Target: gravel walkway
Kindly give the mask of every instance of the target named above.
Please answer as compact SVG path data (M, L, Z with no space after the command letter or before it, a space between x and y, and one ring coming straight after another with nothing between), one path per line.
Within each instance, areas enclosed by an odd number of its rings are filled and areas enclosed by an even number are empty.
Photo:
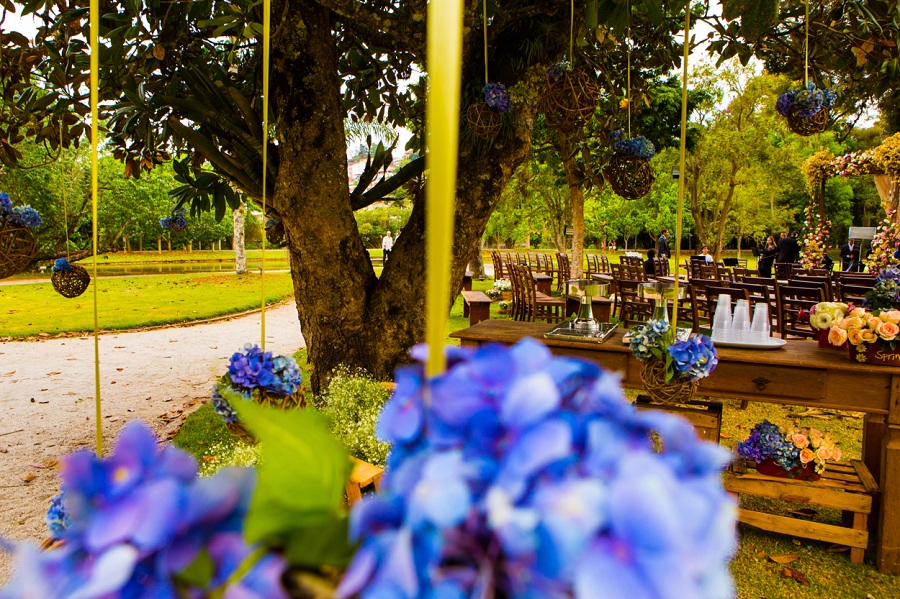
M53 460L76 449L94 447L94 379L93 336L77 338L56 338L33 342L0 342L0 537L41 541L46 535L44 516L50 498L59 491ZM178 426L184 412L192 409L208 396L214 380L226 370L228 357L247 343L259 343L260 315L255 314L193 326L181 326L135 332L105 334L100 337L101 391L105 445L109 444L123 424L135 417L146 421L164 438ZM266 309L267 350L277 354L291 354L304 346L295 305L291 302ZM8 581L10 574L10 557L0 552L0 587Z

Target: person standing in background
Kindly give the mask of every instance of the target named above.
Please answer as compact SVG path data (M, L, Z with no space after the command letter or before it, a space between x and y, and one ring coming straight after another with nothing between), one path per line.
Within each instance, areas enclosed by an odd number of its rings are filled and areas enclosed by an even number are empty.
M659 237L657 241L657 247L656 252L659 257L669 259L670 253L669 246L667 240L668 230L664 229Z
M393 247L393 241L392 234L390 230L388 230L382 240L383 259L383 263L385 266Z
M856 247L852 239L848 239L848 243L843 245L840 250L841 266L842 271L847 271L849 268L852 260L852 256L854 251Z
M796 262L799 256L800 250L796 232L791 232L791 234L782 239L778 246L777 263L792 263Z
M774 240L770 235L767 240L765 247L760 252L758 263L759 276L768 278L772 276L772 268L776 257L779 251Z

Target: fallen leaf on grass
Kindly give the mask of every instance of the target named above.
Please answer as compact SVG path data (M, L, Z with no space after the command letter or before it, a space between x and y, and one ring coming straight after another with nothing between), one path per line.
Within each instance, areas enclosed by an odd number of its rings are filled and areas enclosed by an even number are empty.
M797 510L791 511L790 514L791 515L803 518L812 518L819 514L817 511L810 508L802 508Z
M217 460L218 458L217 454L212 456L203 456L203 460L206 462L212 462Z
M777 554L769 555L769 559L779 564L785 565L791 563L795 561L799 558L798 554L794 553L788 553L786 554Z
M810 584L805 574L795 569L786 567L779 572L782 577L791 578L800 584L806 585Z
M47 373L47 376L52 376L61 374L61 372L59 372L53 371L55 372L51 372Z
M58 464L58 460L54 459L49 459L44 462L44 466L48 468L52 468L57 466Z
M21 477L21 481L22 479L25 483L29 483L35 479L35 475L33 473L29 473L24 476Z
M723 438L728 439L732 438L731 435L730 435L726 433L720 433L720 438Z
M850 551L850 547L846 545L836 544L832 544L825 550L829 553L842 553Z

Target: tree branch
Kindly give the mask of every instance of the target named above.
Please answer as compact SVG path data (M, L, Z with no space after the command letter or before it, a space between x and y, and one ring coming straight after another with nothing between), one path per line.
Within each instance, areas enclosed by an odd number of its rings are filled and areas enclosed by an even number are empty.
M423 155L408 163L398 170L396 174L389 179L380 182L367 191L354 201L351 206L354 211L366 207L383 198L388 194L397 189L410 180L424 172L425 164L425 159Z
M425 25L426 11L426 2L422 0L415 0L404 2L393 12L385 12L365 3L354 0L315 0L323 7L333 12L346 22L349 28L366 33L371 43L389 50L400 51L409 51L421 57L425 57L426 39Z

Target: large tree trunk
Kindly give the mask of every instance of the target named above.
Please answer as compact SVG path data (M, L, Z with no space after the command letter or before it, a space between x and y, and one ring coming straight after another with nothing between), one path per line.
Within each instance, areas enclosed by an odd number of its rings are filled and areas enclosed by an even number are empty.
M245 247L244 222L245 208L246 204L242 202L238 209L233 211L233 245L235 253L235 271L237 275L243 275L247 273L247 269Z
M565 133L558 133L559 144L558 148L568 184L574 234L572 242L572 259L570 265L571 270L570 274L571 278L576 279L581 277L582 273L584 237L584 199L582 187L577 181L575 171L576 166L573 154L572 141Z

